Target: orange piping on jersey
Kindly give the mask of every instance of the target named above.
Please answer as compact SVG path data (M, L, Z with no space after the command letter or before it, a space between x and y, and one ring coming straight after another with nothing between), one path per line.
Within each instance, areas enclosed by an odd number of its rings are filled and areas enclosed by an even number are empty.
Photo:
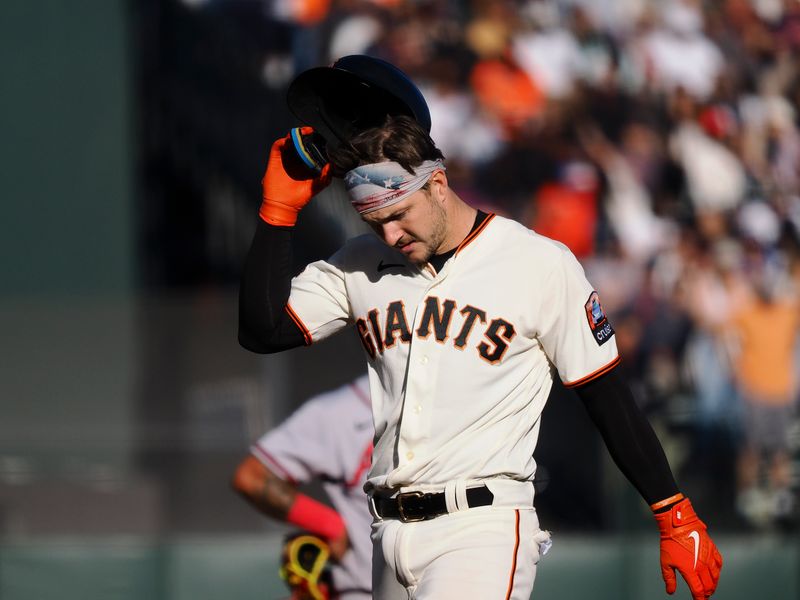
M288 303L285 306L285 310L295 324L301 331L304 337L306 347L307 346L311 345L313 341L311 333L305 325L300 318L294 311Z
M495 213L489 213L482 223L465 238L457 248L455 254L457 254L465 247L473 241L486 227L492 219L496 216Z
M611 361L611 362L592 373L576 381L562 384L567 388L572 388L581 386L605 374L617 366L622 357L618 356Z
M517 558L520 541L520 531L519 533L520 518L519 509L515 509L515 542L513 556L512 565L507 592L505 600L509 600L511 598L514 586L514 582L517 565Z

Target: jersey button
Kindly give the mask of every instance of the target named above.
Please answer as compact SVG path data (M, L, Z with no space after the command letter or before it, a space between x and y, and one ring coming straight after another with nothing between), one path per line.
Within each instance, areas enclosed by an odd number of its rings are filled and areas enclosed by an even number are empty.
M423 408L421 405L416 405L414 408L414 412L418 414L422 412Z
M413 460L414 456L414 453L410 451L406 453L406 457L409 461Z
M426 364L427 364L429 359L428 358L427 356L423 356L420 360L421 364L425 365Z

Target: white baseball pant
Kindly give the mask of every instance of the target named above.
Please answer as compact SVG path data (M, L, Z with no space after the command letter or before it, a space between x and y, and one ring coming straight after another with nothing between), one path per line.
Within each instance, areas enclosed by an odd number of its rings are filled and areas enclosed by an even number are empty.
M462 600L474 598L484 600L529 600L533 588L538 560L550 545L550 533L540 529L536 510L530 506L523 508L493 505L468 509L440 516L427 521L404 523L398 520L376 520L372 527L373 553L373 595L376 600Z

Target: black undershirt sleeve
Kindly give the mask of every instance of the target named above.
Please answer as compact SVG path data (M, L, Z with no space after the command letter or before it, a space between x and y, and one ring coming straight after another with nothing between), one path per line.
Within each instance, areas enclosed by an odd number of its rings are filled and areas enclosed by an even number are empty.
M272 353L305 345L305 336L285 310L291 287L291 269L292 259L291 236L292 228L273 226L259 219L255 235L246 259L240 284L239 303L239 328L238 337L240 345L251 351L259 353Z
M639 492L649 505L678 494L678 488L662 447L647 419L636 404L629 387L616 368L598 378L576 389L577 393L602 437L614 461L621 471Z

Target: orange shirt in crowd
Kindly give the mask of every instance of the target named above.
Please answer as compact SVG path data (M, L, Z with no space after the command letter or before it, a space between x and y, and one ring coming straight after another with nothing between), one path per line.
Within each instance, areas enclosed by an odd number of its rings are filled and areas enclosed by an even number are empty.
M502 59L484 59L476 64L470 76L470 83L481 106L502 124L506 137L512 137L528 121L538 115L544 107L545 97L541 90L524 71L513 63Z
M739 338L739 348L737 360L737 376L744 392L755 397L762 402L774 405L784 405L792 402L795 389L794 374L794 352L796 336L800 322L800 308L796 302L782 301L771 303L756 300L744 306L732 316L732 325Z
M295 20L299 25L306 26L310 26L320 22L326 18L330 10L331 0L295 0L291 3L292 13Z
M588 256L594 252L594 241L597 222L597 191L593 189L580 189L558 182L543 184L537 191L534 199L535 207L535 216L527 225L540 234L564 243L579 259Z

